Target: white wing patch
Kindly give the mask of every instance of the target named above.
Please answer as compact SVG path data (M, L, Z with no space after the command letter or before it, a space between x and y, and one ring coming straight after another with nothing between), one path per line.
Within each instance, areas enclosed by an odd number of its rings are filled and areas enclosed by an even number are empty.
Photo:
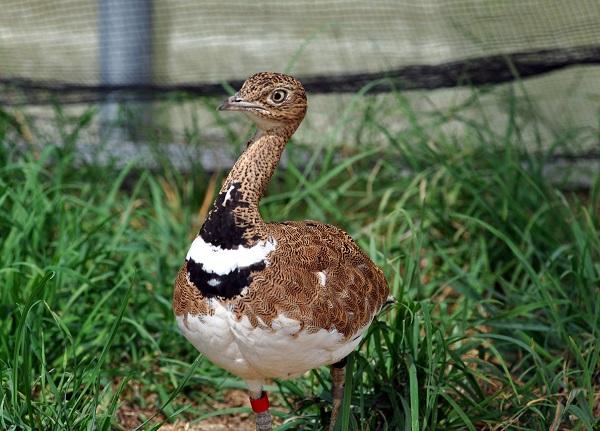
M186 260L192 259L194 262L202 264L205 271L219 275L224 275L229 273L240 267L247 267L260 262L266 261L267 255L275 249L277 244L276 240L272 238L268 240L259 242L251 247L240 246L235 249L224 249L204 241L201 236L197 236L193 242L186 256Z
M327 278L326 274L324 271L320 271L316 273L319 278L319 283L320 281L321 286L325 286Z

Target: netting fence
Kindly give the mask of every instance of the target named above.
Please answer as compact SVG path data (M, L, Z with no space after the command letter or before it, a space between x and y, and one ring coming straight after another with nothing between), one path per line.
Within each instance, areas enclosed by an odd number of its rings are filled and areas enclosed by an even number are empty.
M53 0L4 0L0 17L0 106L18 106L43 119L48 105L68 104L80 110L85 104L103 102L104 119L117 117L115 106L127 101L172 100L180 95L203 96L224 95L254 72L265 70L287 71L301 78L312 96L310 123L323 124L337 114L330 98L367 88L370 93L402 92L418 105L424 94L437 109L444 109L467 95L473 85L500 88L517 79L553 134L565 127L598 127L600 117L600 3L596 0L572 0L483 1L475 0L371 1L339 0L282 2L273 0L248 1L132 0ZM152 119L156 123L168 123L174 137L184 126L181 111L189 108L189 98ZM573 152L589 159L597 154L598 140L589 139ZM221 133L210 126L210 115L200 113L200 130L209 137Z
M572 65L600 64L600 3L594 0L568 2L547 0L488 2L470 0L406 2L393 0L368 2L342 0L285 2L275 1L246 2L142 1L5 0L0 17L0 77L3 87L1 103L41 103L45 98L36 99L34 93L45 90L54 91L54 97L65 97L64 91L71 93L69 101L77 101L76 92L86 101L90 92L101 94L116 89L137 89L146 93L183 90L201 94L224 94L222 83L226 81L238 82L253 72L264 70L288 70L309 80L309 87L316 92L356 91L364 83L380 77L394 77L400 89L433 88L473 84L497 83L520 76L525 77ZM12 86L29 90L21 100L4 90ZM108 63L133 63L115 72L106 70Z

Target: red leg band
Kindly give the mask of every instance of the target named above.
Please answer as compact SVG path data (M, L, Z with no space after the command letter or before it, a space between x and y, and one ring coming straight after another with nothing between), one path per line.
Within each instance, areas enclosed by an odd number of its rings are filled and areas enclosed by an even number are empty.
M250 398L250 402L253 410L256 413L261 413L267 411L269 408L269 400L266 392L263 391L260 398L256 399L254 399Z

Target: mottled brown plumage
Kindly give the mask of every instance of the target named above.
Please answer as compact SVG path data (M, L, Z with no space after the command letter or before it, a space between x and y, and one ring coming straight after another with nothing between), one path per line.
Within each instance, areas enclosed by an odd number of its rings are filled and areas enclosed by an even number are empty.
M389 290L382 272L355 243L350 236L338 228L315 221L264 223L259 211L259 202L266 189L287 142L304 117L307 105L306 95L301 83L291 76L267 72L251 75L238 93L222 105L221 109L242 111L258 125L258 131L229 173L203 226L176 278L173 301L173 308L183 332L194 345L214 361L249 382L254 399L260 397L261 381L266 378L290 376L314 367L339 361L354 347L386 300ZM271 367L262 367L262 362L268 363L270 355L277 356L279 349L290 356L289 375L276 360ZM236 345L223 341L229 334ZM294 354L299 357L294 366ZM337 394L341 394L338 382Z
M312 221L301 222L267 223L263 228L264 232L277 240L278 249L269 256L270 265L262 271L253 274L253 279L246 294L222 301L234 311L237 317L247 316L253 326L264 325L269 326L271 321L281 313L300 322L303 330L315 332L322 328L329 330L336 329L349 339L371 321L388 296L387 284L382 273L358 247L349 235L336 227ZM202 298L197 288L189 282L185 266L179 270L175 287L173 306L176 315L210 313L206 298ZM326 278L325 285L321 284L318 272L323 272Z

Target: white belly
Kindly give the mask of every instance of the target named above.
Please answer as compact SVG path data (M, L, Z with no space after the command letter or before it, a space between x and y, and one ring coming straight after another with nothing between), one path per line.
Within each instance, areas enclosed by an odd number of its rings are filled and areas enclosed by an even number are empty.
M315 333L299 332L300 323L281 315L274 320L270 328L252 327L247 317L237 320L233 313L214 300L214 316L177 316L178 325L183 334L195 347L215 364L246 380L257 380L267 378L290 378L322 365L335 363L349 354L358 344L366 328L362 329L357 336L345 341L340 332L322 329Z

